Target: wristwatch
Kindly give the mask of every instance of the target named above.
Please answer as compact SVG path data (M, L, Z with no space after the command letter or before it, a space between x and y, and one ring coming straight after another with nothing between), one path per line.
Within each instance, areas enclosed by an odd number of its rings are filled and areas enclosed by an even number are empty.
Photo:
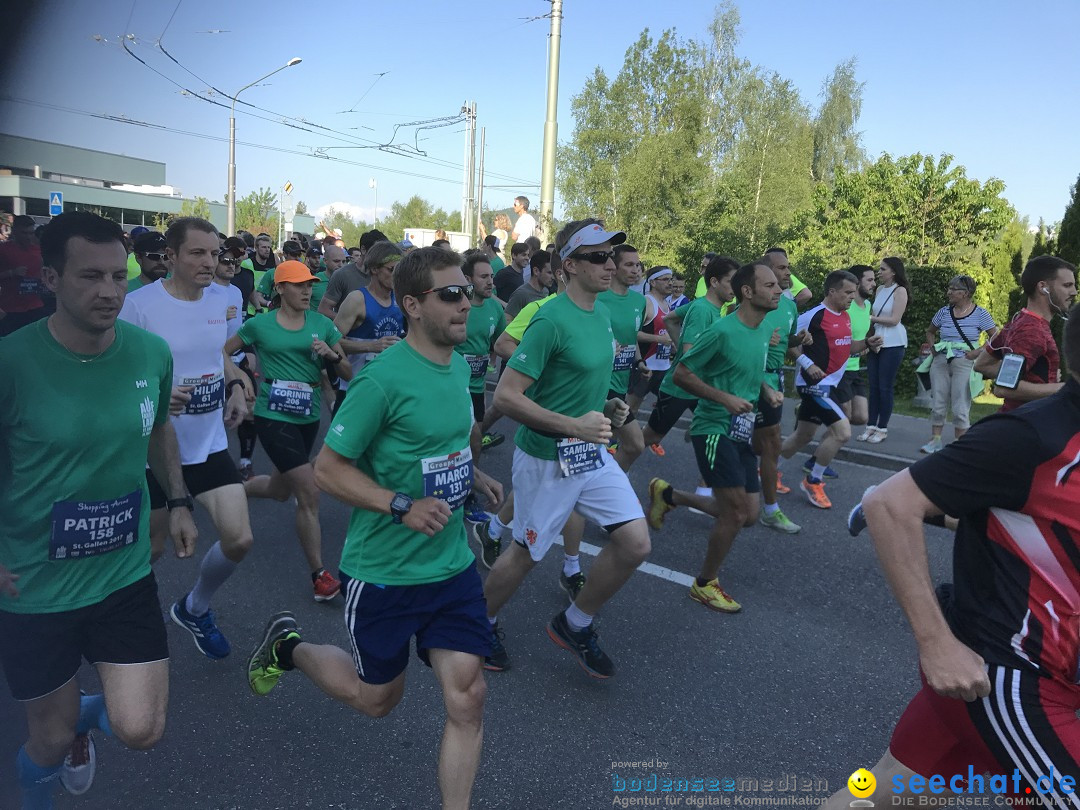
M413 504L413 499L404 493L396 492L391 502L390 508L394 524L401 524L404 516L411 508Z
M180 498L168 499L166 503L166 507L170 511L176 508L185 507L190 511L193 511L194 503L192 496L189 494Z

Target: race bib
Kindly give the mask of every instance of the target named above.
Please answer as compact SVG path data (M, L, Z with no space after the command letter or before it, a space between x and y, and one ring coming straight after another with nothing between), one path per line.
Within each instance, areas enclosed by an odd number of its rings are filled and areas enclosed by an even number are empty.
M603 466L600 447L596 444L573 438L558 440L557 449L557 457L562 475L567 477L599 469Z
M669 360L672 356L673 352L673 348L671 344L658 343L654 357L656 360Z
M20 295L38 295L47 291L47 289L38 278L24 277L20 281L18 291Z
M271 384L268 396L268 410L279 413L298 416L310 416L312 412L313 396L313 386L305 382L274 380Z
M754 411L752 411L745 413L732 415L728 434L729 438L735 441L740 441L751 442L756 420Z
M53 504L49 556L52 561L83 558L104 554L131 545L138 540L142 493L140 489L119 498L101 501L61 501Z
M811 385L809 386L799 386L798 391L801 395L816 396L827 398L831 396L832 387L827 385Z
M452 510L462 506L472 490L473 482L473 469L471 449L467 447L461 451L442 456L433 457L421 460L421 466L425 497L436 497L446 502Z
M636 349L636 343L618 347L614 358L613 367L613 371L629 371L634 367L637 354Z
M201 377L181 378L179 385L184 386L195 386L191 393L191 398L182 413L195 415L209 413L224 408L224 391L225 383L223 375L210 374Z
M470 368L471 374L471 378L475 379L486 376L489 362L489 355L464 355L465 358Z

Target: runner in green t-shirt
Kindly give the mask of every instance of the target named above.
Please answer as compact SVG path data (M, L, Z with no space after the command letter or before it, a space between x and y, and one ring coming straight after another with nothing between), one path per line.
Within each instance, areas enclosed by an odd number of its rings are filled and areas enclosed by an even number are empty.
M865 352L852 356L848 363L843 377L835 392L836 401L847 414L852 427L865 426L868 420L868 389L867 372L863 362ZM851 322L852 340L864 340L868 334L870 328L871 302L876 286L876 272L873 267L866 265L854 265L849 269L859 281L854 299L849 307L848 312Z
M494 503L501 501L501 487L474 467L472 452L479 452L479 434L470 412L468 363L452 349L466 338L469 303L459 255L447 249L430 247L413 251L399 262L394 275L395 293L408 320L408 335L362 368L357 378L364 395L347 397L337 412L316 463L319 485L354 508L340 561L352 655L337 647L303 642L292 613L274 615L249 662L249 684L257 696L269 693L285 670L299 669L321 689L352 708L374 717L384 716L401 701L413 635L419 658L433 668L443 691L448 714L438 768L443 807L467 807L481 752L484 693L482 663L490 648L491 629L486 616L481 582L467 542L461 507L474 486Z
M248 498L269 498L283 502L292 496L296 499L296 532L311 572L315 601L328 601L338 594L341 585L323 565L318 492L310 459L321 417L321 385L324 368L330 368L346 380L352 377L352 367L338 345L342 336L329 319L310 309L311 287L316 283L308 268L299 262L287 261L276 266L275 300L280 300L280 307L247 320L225 345L227 355L249 346L257 353L264 378L255 401L255 426L260 442L274 466L272 475L254 476L243 483Z
M478 424L483 424L487 413L485 391L489 360L495 344L505 328L506 322L503 308L498 299L494 297L493 274L488 258L483 252L478 251L467 254L462 269L468 281L474 285L474 294L467 324L467 334L465 342L454 347L454 351L464 356L470 367L469 390L472 398L474 418ZM482 449L487 450L500 444L505 440L501 433L482 433Z
M625 473L602 447L610 442L613 427L623 424L630 410L623 400L607 397L616 344L607 307L596 300L599 293L609 288L614 268L612 245L624 243L626 234L606 231L596 219L568 223L557 235L556 245L568 289L538 311L506 367L495 392L495 405L523 425L517 432L513 471L516 498L513 531L515 543L503 554L484 585L491 620L558 537L573 509L609 530L609 541L594 563L590 577L568 610L559 612L548 626L548 634L558 646L573 652L581 666L593 677L608 678L616 672L612 661L598 645L592 620L595 613L613 596L650 551L648 532L639 504Z
M608 398L618 398L626 402L632 369L647 378L652 373L644 364L638 342L638 333L645 319L647 309L646 296L630 288L641 281L642 265L637 249L624 243L614 248L615 271L612 277L611 288L599 294L596 299L607 307L611 316L611 326L617 345L609 386ZM615 456L617 463L626 472L645 449L642 431L635 414L631 412L622 426L615 430L617 449Z
M93 728L116 736L122 743L142 749L156 744L164 730L168 688L168 646L155 579L150 565L149 504L145 470L147 460L171 497L183 503L185 493L175 432L169 418L173 365L168 345L160 338L117 319L128 284L123 230L115 223L84 211L57 215L40 235L45 280L56 295L57 311L50 317L26 326L0 342L0 596L0 657L12 695L32 707L26 714L29 738L15 759L23 807L50 807L56 775L70 792L83 793L91 784L96 764ZM188 508L174 508L169 524L178 556L191 556L197 533ZM83 658L96 666L105 694L81 695L78 674Z
M739 268L730 282L739 299L739 307L731 316L719 319L705 330L689 352L679 358L673 373L677 383L700 398L691 427L692 440L701 476L712 489L712 498L680 491L657 477L650 482L649 523L655 529L661 528L666 513L678 505L693 506L715 517L700 574L690 589L690 597L715 611L738 612L742 607L721 588L716 578L740 528L753 524L758 514L758 463L750 445L753 433L755 405L760 395L766 395L772 405L782 402L783 393L770 387L765 369L772 332L762 324L768 312L776 309L783 292L771 268L761 260Z
M327 289L330 280L334 273L346 263L347 256L343 248L332 244L325 247L323 253L323 259L324 269L315 274L317 281L313 284L310 305L311 310L317 312L322 299Z

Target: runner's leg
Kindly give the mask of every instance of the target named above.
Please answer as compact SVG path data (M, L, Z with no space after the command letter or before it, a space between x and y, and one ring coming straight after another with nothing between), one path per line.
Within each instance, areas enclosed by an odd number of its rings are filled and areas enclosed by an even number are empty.
M432 668L441 685L447 716L439 754L438 777L444 810L467 810L482 750L484 701L486 696L486 682L483 675L481 657L467 653L442 649L430 649L429 656Z

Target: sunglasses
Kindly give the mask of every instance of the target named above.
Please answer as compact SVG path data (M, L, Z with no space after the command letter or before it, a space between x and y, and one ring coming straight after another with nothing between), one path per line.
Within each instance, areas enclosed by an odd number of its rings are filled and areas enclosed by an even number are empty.
M437 293L440 300L449 303L456 303L460 302L463 296L471 300L473 299L475 288L474 284L468 284L464 285L448 285L443 287L433 288L420 293L419 296L425 295L429 293Z
M229 266L235 267L240 265L242 260L238 258L229 258L219 257L219 263Z
M582 260L597 265L604 265L609 261L613 259L614 255L614 251L597 251L599 252L579 253L572 254L569 258L575 260Z
M148 253L141 254L149 259L156 261L165 261L167 257L167 253L154 252Z

